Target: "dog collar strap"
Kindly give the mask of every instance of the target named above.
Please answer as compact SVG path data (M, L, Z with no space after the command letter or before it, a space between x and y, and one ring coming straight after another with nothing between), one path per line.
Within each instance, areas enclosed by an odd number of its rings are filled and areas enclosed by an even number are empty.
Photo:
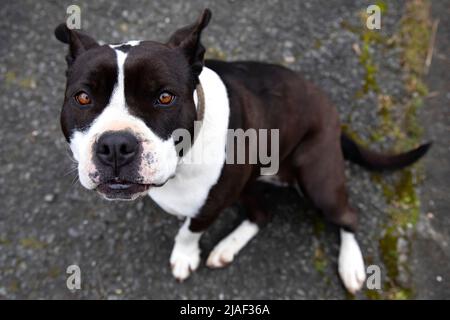
M192 146L195 142L198 136L204 120L205 106L204 92L200 82L196 85L197 103L196 107L197 113L197 117L196 121L200 123L196 129L198 130L194 130L194 137L192 142Z
M196 87L197 101L197 107L196 105L197 113L197 121L203 121L205 109L204 92L200 82L199 82Z

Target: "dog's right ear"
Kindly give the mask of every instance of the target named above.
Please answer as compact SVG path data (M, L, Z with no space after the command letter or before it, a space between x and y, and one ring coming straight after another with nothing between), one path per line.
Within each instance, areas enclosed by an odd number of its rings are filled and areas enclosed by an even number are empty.
M56 27L54 33L56 38L60 41L66 44L69 44L69 52L66 58L68 65L71 65L78 55L89 49L99 46L99 45L94 39L87 35L79 31L69 29L65 23L63 23Z
M204 59L205 49L201 42L201 36L202 32L207 26L211 18L211 12L209 9L205 9L194 24L189 25L174 32L167 43L167 45L173 48L181 48L189 62L195 74L200 74L204 63Z

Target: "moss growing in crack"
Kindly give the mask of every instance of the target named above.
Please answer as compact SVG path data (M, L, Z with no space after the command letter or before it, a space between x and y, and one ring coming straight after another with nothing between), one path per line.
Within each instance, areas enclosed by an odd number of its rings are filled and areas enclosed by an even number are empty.
M381 14L383 14L387 13L388 9L388 5L386 1L379 0L375 2L375 3L380 9Z
M363 67L365 71L364 84L363 82L362 93L365 94L371 91L378 93L380 90L376 80L376 75L378 68L375 63L370 52L371 43L378 39L379 34L372 31L368 30L361 33L362 44L361 53L359 59L360 63ZM361 96L361 91L356 94Z
M417 113L419 109L423 106L423 101L421 96L416 96L411 99L408 103L403 124L405 128L407 139L404 140L404 144L406 148L411 148L415 147L417 143L421 138L423 134L423 129L420 125L417 119Z
M403 104L403 112L404 118L396 126L401 134L395 147L398 150L416 147L422 134L422 130L417 120L417 111L422 105L422 96L427 95L427 89L421 79L430 36L429 9L429 2L425 0L416 0L407 3L404 17L401 21L398 44L402 50L402 61L405 74L405 87L407 96ZM416 186L420 177L420 171L409 168L398 174L395 184L382 183L384 194L389 205L389 223L385 230L385 234L380 240L380 247L381 255L387 269L389 280L384 284L388 299L407 299L414 296L414 290L411 285L406 286L397 281L400 269L407 269L407 265L401 265L399 257L400 253L398 246L401 233L411 227L415 226L418 220L420 212L420 200L416 190Z
M378 290L366 290L365 293L365 295L368 299L373 300L381 300L384 298Z
M22 245L24 248L36 250L40 249L44 249L47 245L46 243L38 240L34 238L24 238L20 240L21 247Z
M358 135L358 133L352 130L349 125L345 124L342 124L341 127L341 131L349 137L358 144L364 147L368 147L368 143Z
M361 46L359 56L359 61L365 72L363 84L362 88L356 94L356 98L360 98L371 91L378 93L380 92L380 88L377 82L376 75L378 71L378 67L371 53L372 47L377 44L384 45L388 43L388 39L376 30L371 30L365 27L366 22L368 17L367 13L364 9L360 14L362 29L360 26L356 27L351 25L346 21L341 22L341 27L351 32L359 35L361 43ZM382 14L386 14L388 7L386 1L377 1L376 5L378 5Z
M395 152L401 152L418 146L422 135L422 129L417 119L417 112L423 103L422 99L427 93L427 88L421 79L423 75L424 65L428 48L430 33L429 10L430 6L428 0L416 0L405 3L405 12L400 23L399 30L392 38L394 42L387 41L374 35L371 31L359 31L355 28L346 26L348 30L360 34L362 44L360 63L365 72L364 84L362 89L358 92L357 97L361 97L369 91L378 92L378 116L379 122L377 128L371 132L370 142L383 142L387 137L396 142L392 148ZM383 235L379 241L380 254L387 271L387 279L384 284L384 293L368 290L365 295L371 299L387 298L392 299L406 299L414 297L414 290L411 284L400 279L401 274L409 272L405 258L405 253L407 260L410 249L409 236L408 230L416 225L420 212L420 200L416 188L421 178L420 167L416 166L390 176L389 182L383 175L373 175L373 180L381 185L388 207L388 221L384 229ZM383 44L389 47L393 44L402 51L401 58L405 93L401 100L396 101L392 96L385 92L381 92L376 84L376 65L370 53L375 44ZM342 130L358 142L358 135L347 128ZM402 248L398 245L403 242Z
M325 254L322 247L321 246L317 246L314 253L314 266L317 271L322 275L324 276L327 265L327 261L325 257Z
M427 0L416 0L406 3L406 13L402 19L400 31L399 45L403 48L402 61L405 69L410 77L414 77L421 82L419 78L423 73L424 69L424 63L427 55L430 36L431 35L430 12L430 2Z
M393 226L385 230L385 234L379 241L379 246L382 256L383 261L387 270L387 274L390 279L395 279L398 275L398 270L397 266L398 262L398 253L397 249L398 237Z
M0 238L0 246L6 246L11 244L11 241L5 238Z
M325 228L325 223L323 219L319 215L315 214L313 218L313 223L314 233L317 238L319 238L323 232Z

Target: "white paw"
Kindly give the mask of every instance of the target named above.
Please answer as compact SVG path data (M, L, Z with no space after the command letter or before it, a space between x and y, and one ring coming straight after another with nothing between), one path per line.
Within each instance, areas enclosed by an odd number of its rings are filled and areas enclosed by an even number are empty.
M224 241L217 245L209 255L207 260L206 265L211 268L221 268L226 266L232 262L236 253L235 249L230 242Z
M364 263L362 255L358 244L354 238L353 234L344 232L347 234L341 233L342 240L341 247L339 257L339 269L338 267L339 273L344 285L349 292L353 294L357 291L361 289L363 285L366 278Z
M199 249L188 252L184 252L175 248L173 249L170 259L170 263L173 275L177 280L181 282L188 278L192 272L198 268L200 261L200 251Z
M245 219L238 227L218 244L213 250L210 254L208 258L206 263L208 267L213 268L220 268L224 267L232 262L234 258L238 253L257 233L259 229L257 225Z

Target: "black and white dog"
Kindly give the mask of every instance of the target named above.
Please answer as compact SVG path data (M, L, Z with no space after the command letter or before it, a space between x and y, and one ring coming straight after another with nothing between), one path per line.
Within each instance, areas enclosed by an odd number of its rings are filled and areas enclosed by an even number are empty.
M209 255L206 264L213 268L223 267L230 263L238 253L258 232L270 217L259 195L256 181L260 180L298 187L330 221L340 227L341 239L338 271L345 287L351 292L359 291L365 279L364 260L354 234L357 224L357 214L349 204L345 187L344 157L372 170L394 170L410 165L427 152L428 144L403 154L390 156L380 154L361 148L341 132L337 111L321 91L298 74L280 66L255 62L240 62L204 61L205 50L200 41L201 33L210 21L211 13L206 9L195 23L176 31L166 43L147 41L135 41L114 45L100 45L92 38L63 24L55 29L56 38L69 45L66 91L61 116L62 129L77 162L80 182L86 189L95 190L107 199L132 200L146 193L168 213L187 218L177 235L170 259L173 275L180 281L186 279L200 264L199 240L203 233L214 221L223 209L239 201L246 207L247 218L232 233L219 242ZM269 148L269 152L276 153L279 158L279 172L272 176L261 176L262 162L239 164L226 162L228 129L279 129L279 149ZM181 129L191 134L191 148L178 148L181 139L175 137L174 132ZM195 133L196 120L201 120L201 127ZM251 147L247 142L245 150Z

